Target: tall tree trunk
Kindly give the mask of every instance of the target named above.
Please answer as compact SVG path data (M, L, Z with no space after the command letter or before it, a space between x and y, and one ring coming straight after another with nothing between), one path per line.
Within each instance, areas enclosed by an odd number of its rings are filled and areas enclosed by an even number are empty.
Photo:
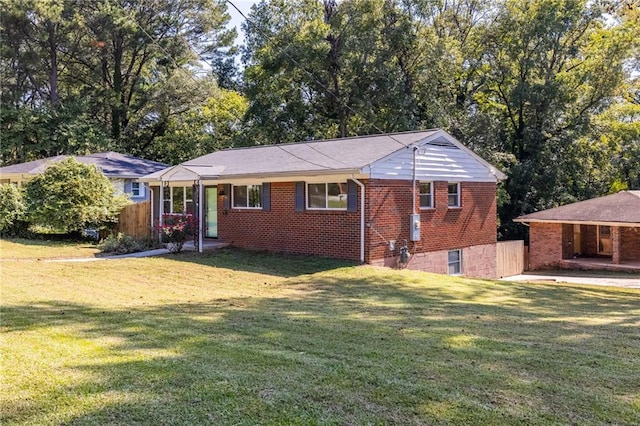
M53 108L57 109L59 103L58 82L58 71L57 48L56 25L52 21L47 23L48 36L47 43L48 43L50 68L49 76L50 96L50 101Z
M123 89L122 64L123 54L123 34L117 33L113 41L114 53L113 85L112 87L114 98L112 108L112 121L111 125L112 129L112 136L115 140L119 138L122 130L122 123L125 113L124 109L123 96L124 98Z

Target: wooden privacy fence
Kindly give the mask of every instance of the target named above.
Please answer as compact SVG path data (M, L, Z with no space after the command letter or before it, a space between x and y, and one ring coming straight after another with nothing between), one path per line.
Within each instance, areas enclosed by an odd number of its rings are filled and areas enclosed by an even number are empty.
M503 277L520 274L524 271L524 240L517 240L515 241L502 241L497 243L497 277Z
M151 238L151 228L150 224L151 218L151 202L149 201L127 205L121 212L118 219L118 223L115 229L116 235L118 232L140 239Z

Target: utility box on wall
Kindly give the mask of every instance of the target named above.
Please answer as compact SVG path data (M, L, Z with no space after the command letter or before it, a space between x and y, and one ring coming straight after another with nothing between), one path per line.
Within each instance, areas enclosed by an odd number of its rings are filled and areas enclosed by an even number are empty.
M421 237L420 230L421 225L420 220L420 214L411 214L410 217L410 240L413 241L419 241Z

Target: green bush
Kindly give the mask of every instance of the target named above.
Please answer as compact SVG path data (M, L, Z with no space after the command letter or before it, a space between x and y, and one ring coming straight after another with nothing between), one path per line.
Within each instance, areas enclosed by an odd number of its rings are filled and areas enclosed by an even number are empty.
M12 184L2 184L0 187L0 234L15 236L23 233L28 227L28 223L25 222L26 204L23 190Z
M116 194L113 185L96 167L79 163L71 157L59 163L50 165L44 173L35 177L26 184L27 215L31 223L46 226L65 232L81 231L86 228L105 229L116 222L119 212L129 201L126 196Z
M134 237L118 233L116 236L110 235L101 242L97 247L104 253L126 254L146 250L146 245L136 240Z

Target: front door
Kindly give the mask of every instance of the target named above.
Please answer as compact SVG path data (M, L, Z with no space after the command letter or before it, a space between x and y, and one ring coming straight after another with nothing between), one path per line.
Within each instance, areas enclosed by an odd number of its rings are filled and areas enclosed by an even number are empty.
M218 238L218 217L217 212L218 208L217 203L217 187L205 187L205 204L206 208L205 219L205 236L208 238Z

